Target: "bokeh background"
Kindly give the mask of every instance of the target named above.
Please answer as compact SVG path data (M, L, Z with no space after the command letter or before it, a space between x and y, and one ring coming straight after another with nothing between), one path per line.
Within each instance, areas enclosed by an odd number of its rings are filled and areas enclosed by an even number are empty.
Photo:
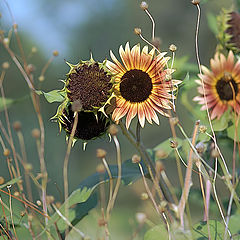
M30 55L32 47L37 47L37 53L32 56L28 62L34 65L36 69L34 73L36 86L45 91L56 89L61 89L63 85L59 80L64 78L69 69L65 61L76 64L80 59L85 60L89 59L91 52L95 60L102 61L106 58L110 59L109 52L110 48L118 56L118 48L129 40L131 46L140 42L142 47L145 43L133 33L134 27L141 27L144 38L151 39L151 23L148 17L139 7L141 1L131 0L50 0L8 0L9 7L17 24L26 56ZM188 0L148 0L149 9L156 22L156 36L161 38L161 50L167 51L170 44L175 44L178 48L176 58L188 56L190 63L196 64L195 51L195 33L197 10ZM57 124L50 121L51 117L56 113L57 103L48 104L42 97L42 104L41 108L44 120L46 133L46 140L45 157L49 176L48 193L61 201L61 196L56 186L63 192L63 179L62 175L63 163L66 149L65 134L59 132ZM69 190L73 191L84 178L94 172L99 161L96 157L96 148L106 148L108 163L115 163L115 146L107 137L88 143L86 151L82 151L82 144L79 140L72 150L69 165ZM38 123L30 98L26 98L9 108L10 122L21 121L26 145L28 161L33 165L35 174L40 171L35 141L32 137L31 132L34 128L38 128ZM201 62L205 65L209 65L209 59L214 53L216 45L216 40L214 35L210 30L207 23L207 13L218 14L222 7L230 7L233 2L229 0L210 0L201 6L202 11L199 41ZM18 99L29 95L29 91L26 83L4 49L0 45L0 64L8 60L11 65L3 84L6 96L10 98ZM151 148L171 136L170 128L167 120L160 116L160 126L146 124L146 126L142 131L142 140L147 148ZM117 208L121 207L124 214L130 214L137 211L136 198L130 189L122 186L117 203ZM12 17L4 0L0 2L0 29L4 30L6 36L12 25ZM192 130L193 120L178 100L177 107L177 113L186 131L190 134ZM129 159L136 151L120 133L120 141L122 152L122 159ZM45 74L45 81L40 83L38 78L43 67L51 56L54 50L59 51L59 56L55 58ZM165 161L166 169L172 182L177 185L175 160ZM0 153L1 163L0 174L6 179L10 179L1 150ZM10 45L12 49L17 49L16 40L14 36ZM0 112L1 121L5 122L4 113ZM38 195L35 191L35 199L38 199Z

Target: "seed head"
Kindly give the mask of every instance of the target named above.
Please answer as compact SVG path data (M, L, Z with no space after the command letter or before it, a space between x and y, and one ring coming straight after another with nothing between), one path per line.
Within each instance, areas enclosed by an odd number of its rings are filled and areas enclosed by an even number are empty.
M5 180L1 175L0 178L0 185L4 184Z
M146 10L148 9L148 4L144 1L142 1L140 5L140 8L145 11Z
M17 197L21 196L20 195L20 194L17 190L15 193L14 191L14 196Z
M214 159L215 158L219 157L219 151L215 148L211 151L211 155Z
M114 136L117 135L118 131L118 129L116 125L115 124L111 124L109 128L109 133Z
M21 123L19 121L15 121L13 124L13 127L15 131L20 131L21 129Z
M196 149L199 154L200 152L200 154L205 152L206 148L206 144L202 143L204 142L199 142L198 144L197 142Z
M26 164L25 165L25 170L28 172L32 170L33 168L32 164L28 163Z
M97 149L96 154L98 158L105 158L107 153L104 149Z
M141 194L141 200L147 200L149 198L147 193L145 192Z
M54 202L55 199L54 196L50 195L48 196L46 196L46 201L48 205Z
M32 130L32 137L36 139L39 139L40 137L40 130L36 128Z
M20 216L23 217L25 216L26 212L25 211L21 211Z
M38 206L41 206L42 204L43 203L39 200L36 201L36 202Z
M33 73L36 69L34 65L32 64L28 64L27 69L29 73Z
M193 0L190 2L194 5L198 5L200 2L200 0Z
M132 163L140 163L141 159L139 155L135 154L132 156Z
M38 79L41 83L42 82L45 80L45 77L42 75L40 75Z
M10 66L9 62L5 62L2 64L2 68L6 70L7 70Z
M59 55L59 53L56 49L54 52L53 50L53 56L55 56L55 57Z
M170 143L170 147L173 148L177 148L178 146L178 142L176 141L171 140Z
M134 28L134 33L137 35L141 35L141 28Z
M199 128L200 133L205 133L207 129L208 128L204 125L200 125Z
M173 44L172 43L169 47L169 49L171 52L175 52L177 49L177 47Z
M6 158L7 157L10 155L10 150L7 148L5 148L3 154Z

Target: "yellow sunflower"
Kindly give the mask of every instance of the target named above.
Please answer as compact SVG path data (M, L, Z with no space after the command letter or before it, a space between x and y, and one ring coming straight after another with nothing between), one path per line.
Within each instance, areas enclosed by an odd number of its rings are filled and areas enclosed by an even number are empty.
M117 122L126 115L126 127L128 128L133 118L137 115L141 126L144 127L145 117L149 123L152 123L152 119L155 123L159 124L159 120L156 111L165 116L168 116L165 110L173 108L171 101L174 97L171 92L176 89L174 85L178 85L181 81L171 80L165 76L170 76L173 71L165 67L170 57L164 57L167 53L161 53L155 56L155 48L148 52L148 46L143 47L141 52L139 43L130 50L129 43L127 43L124 50L122 46L120 46L119 53L123 64L120 63L110 50L110 54L113 62L107 61L106 65L115 77L114 94L116 98L116 106L112 114L112 119Z
M211 71L202 65L203 75L199 74L199 77L203 81L195 80L201 86L197 88L200 95L195 97L193 101L197 101L203 105L200 110L206 110L207 107L210 111L211 120L217 117L219 119L223 114L229 107L233 110L238 114L240 113L240 59L235 63L234 59L234 55L232 51L229 51L227 58L222 54L216 53L213 59L210 60ZM207 105L205 102L204 93L202 85L202 81L204 84L205 94Z

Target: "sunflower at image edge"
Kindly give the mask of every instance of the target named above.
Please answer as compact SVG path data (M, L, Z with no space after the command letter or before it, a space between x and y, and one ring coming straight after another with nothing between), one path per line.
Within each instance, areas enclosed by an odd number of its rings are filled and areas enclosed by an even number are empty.
M110 101L110 97L113 89L113 80L112 75L106 67L106 60L102 63L94 61L92 57L89 61L81 61L75 65L67 63L70 67L70 71L68 72L63 91L65 92L66 98L58 108L57 112L53 119L57 119L59 124L60 130L63 128L69 136L71 133L75 117L75 115L72 109L72 104L77 102L79 110L78 113L78 119L77 128L74 137L76 139L81 139L87 141L101 136L106 132L110 123L110 119L106 116L105 107Z
M196 80L196 82L200 85L198 88L199 96L194 97L193 101L198 101L198 103L202 105L201 110L205 110L208 108L210 111L211 120L215 118L219 119L224 113L229 108L234 111L238 114L240 113L240 59L235 63L234 59L234 55L232 51L229 51L227 58L222 54L216 53L213 59L210 60L210 65L211 71L203 65L202 68L203 74L199 74L199 78L202 80ZM204 86L203 90L202 84L203 80ZM205 98L204 95L204 91L205 89ZM206 103L204 102L206 97Z
M112 115L112 119L117 122L126 115L126 126L128 129L132 120L137 114L141 127L144 127L145 119L152 124L152 120L159 125L159 120L156 112L168 117L167 109L172 109L172 104L171 99L176 98L172 95L172 91L176 89L175 85L179 84L181 81L167 79L167 75L172 75L173 70L165 68L169 57L164 57L166 53L161 53L155 56L155 48L148 52L148 46L143 47L141 52L139 43L130 50L129 43L127 43L124 50L122 46L120 46L119 53L123 64L120 63L110 50L110 55L113 61L114 62L108 61L106 65L114 76L114 95L116 99L116 105Z

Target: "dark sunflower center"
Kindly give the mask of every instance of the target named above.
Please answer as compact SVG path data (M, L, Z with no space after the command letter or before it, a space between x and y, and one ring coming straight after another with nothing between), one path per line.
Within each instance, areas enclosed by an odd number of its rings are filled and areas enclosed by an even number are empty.
M78 113L78 121L77 126L74 137L84 140L89 140L94 138L99 137L106 132L109 125L110 124L108 120L102 113L98 112L97 114L98 120L96 118L93 112L84 112L82 111ZM70 105L67 110L64 110L63 114L62 123L61 121L62 126L68 134L70 134L72 130L74 122L74 112L72 111Z
M225 101L233 100L234 96L235 96L235 98L238 93L239 89L237 84L233 78L229 76L224 76L217 82L216 87L217 92L221 100L227 100Z
M81 102L83 110L91 110L95 107L101 107L102 103L106 102L109 96L109 92L112 87L112 83L110 83L112 77L106 73L103 68L100 68L98 62L90 65L86 64L81 65L76 69L76 73L71 73L69 76L69 81L67 87L68 91L68 98L73 102L77 100Z
M147 73L140 70L134 69L129 71L128 71L122 76L120 86L120 92L122 97L126 100L132 102L142 102L149 98L150 93L151 95L152 87L152 81L150 77Z

